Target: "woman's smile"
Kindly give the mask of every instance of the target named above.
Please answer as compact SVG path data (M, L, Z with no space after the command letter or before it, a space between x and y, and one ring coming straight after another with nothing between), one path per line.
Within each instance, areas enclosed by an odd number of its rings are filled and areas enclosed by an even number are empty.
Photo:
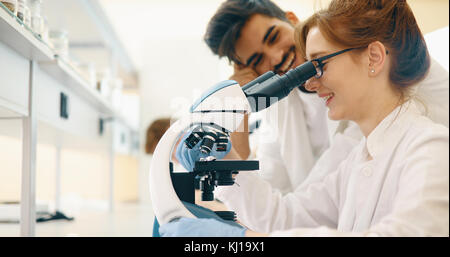
M323 98L323 99L325 102L326 106L329 106L330 101L331 102L335 95L332 91L331 93L321 94L319 94L319 97Z

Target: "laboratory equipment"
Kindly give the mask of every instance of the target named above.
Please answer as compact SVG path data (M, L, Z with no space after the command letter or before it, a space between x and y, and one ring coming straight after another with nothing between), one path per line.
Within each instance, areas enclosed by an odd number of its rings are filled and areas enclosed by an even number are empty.
M27 7L26 1L24 0L18 0L17 3L18 4L17 7L17 16L23 23L24 19L25 11L25 7Z
M60 57L67 58L69 53L69 47L68 32L65 30L51 30L49 33L49 39L56 55Z
M188 129L193 136L185 140L187 148L191 147L200 140L204 140L198 150L206 154L211 151L211 146L216 144L219 149L223 148L231 132L236 131L243 120L245 114L262 110L287 96L292 90L302 85L317 73L315 63L307 62L282 75L278 75L271 71L264 74L242 87L237 82L230 80L219 83L204 93L193 105L190 110L190 115L182 118L170 126L159 142L155 150L151 164L149 178L151 199L155 215L159 223L165 224L181 217L198 218L214 218L220 221L233 223L234 217L228 213L222 216L232 217L230 221L226 221L217 214L208 209L196 205L192 202L194 190L192 182L195 176L201 176L204 182L202 189L203 193L203 199L208 200L213 199L212 190L218 185L232 185L234 181L231 175L239 171L258 169L258 161L245 161L219 160L207 157L195 163L193 170L187 173L174 173L170 159L172 155L173 147L183 133ZM207 136L211 136L211 130L216 133L215 143L208 141ZM178 189L186 186L184 190Z
M31 28L31 12L28 6L26 5L24 6L23 15L23 21L24 25L25 25L29 28Z
M16 15L17 11L17 0L1 0L0 2L7 8L15 15Z
M39 36L42 37L44 26L44 21L41 15L41 8L42 0L30 0L28 1L31 14L31 27L34 32Z

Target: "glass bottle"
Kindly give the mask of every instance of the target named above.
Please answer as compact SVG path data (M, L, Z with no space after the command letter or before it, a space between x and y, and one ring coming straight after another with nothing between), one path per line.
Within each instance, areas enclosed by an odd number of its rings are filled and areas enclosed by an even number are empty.
M49 27L47 18L43 16L42 22L43 20L42 27L43 25L42 29L42 33L41 37L44 42L47 43L49 42Z
M44 23L43 19L41 15L41 8L42 0L29 0L29 6L31 13L31 27L34 32L38 35L42 37L43 31L43 23Z
M6 7L15 15L17 14L17 4L18 6L17 0L1 0L1 3Z
M17 9L17 16L23 23L25 19L25 7L27 6L26 1L27 0L17 0L18 4Z
M61 57L68 57L69 44L68 39L68 32L65 30L51 30L49 34L49 39L55 53L56 54Z
M24 11L24 21L23 19L24 24L30 28L31 28L31 12L28 6L26 5L25 4Z

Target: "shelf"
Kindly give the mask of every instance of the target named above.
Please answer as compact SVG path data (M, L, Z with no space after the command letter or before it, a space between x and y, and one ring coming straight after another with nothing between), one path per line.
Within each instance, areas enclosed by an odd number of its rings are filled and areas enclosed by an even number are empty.
M137 88L138 80L137 73L137 69L132 59L121 41L101 3L97 0L44 0L42 7L42 14L48 18L49 26L53 29L63 29L68 31L70 54L77 60L81 62L94 62L98 72L106 69L110 69L113 76L120 76L124 82L124 87ZM60 10L71 10L66 12Z
M24 117L28 115L27 110L24 109L16 106L8 102L3 100L0 97L0 120L4 119L17 118Z
M88 102L101 113L104 115L104 118L112 118L120 122L130 129L131 131L136 132L137 128L131 127L119 110L115 108L95 89L80 75L78 73L70 64L56 56L54 60L50 62L40 62L39 65L42 71L43 71L62 85L67 87L73 92Z
M0 2L0 41L26 59L37 62L42 70L63 86L68 88L81 98L85 100L95 108L106 118L113 118L125 125L134 132L138 129L130 126L120 111L112 107L112 105L78 73L76 69L66 60L54 55L52 49L45 43L4 6ZM27 116L27 110L18 107L0 98L0 117L6 117ZM100 7L97 2L93 2L77 0L73 3L77 3L93 16L97 12L101 11ZM94 23L103 28L103 36L111 33L112 29L103 13L101 12L98 19ZM105 40L113 40L118 50L123 48L113 33ZM128 59L125 63L132 69L134 68ZM126 54L122 53L125 59Z
M106 116L111 116L116 115L111 105L101 96L99 92L89 85L87 81L80 76L70 64L56 56L53 61L47 62L40 62L39 64L42 70L45 72L61 84L71 89L74 93L78 95L83 99L85 99L102 113Z
M39 61L50 61L54 59L54 55L51 49L37 36L27 27L13 14L3 5L0 2L0 41L7 45L12 49L24 57L30 60Z
M108 150L111 177L114 175L114 166L112 145L110 132L105 132L105 136L98 136L97 117L111 118L122 122L124 115L117 110L92 86L85 80L75 67L65 60L55 56L51 48L26 26L0 2L0 49L6 49L0 56L4 74L14 79L10 79L0 87L0 120L2 124L0 134L9 133L18 137L22 140L22 159L20 232L22 236L34 236L35 228L34 213L36 209L35 199L36 187L36 151L38 139L56 144L70 145L84 149L95 150ZM83 106L75 112L74 119L64 120L56 119L58 112L59 102L54 101L60 96L61 88L67 88L70 93L79 97L81 101L74 101L73 107ZM70 10L70 7L64 6L58 12ZM111 209L113 197L112 191L109 197ZM90 2L78 0L88 6ZM65 5L68 1L58 1L59 3ZM73 18L72 22L77 23L81 21ZM79 26L83 29L88 29L90 26ZM126 128L124 135L130 126L125 123ZM125 59L125 65L134 68L129 64ZM121 48L121 44L115 43L117 48ZM24 100L31 97L29 104ZM18 104L13 101L17 99L21 100ZM20 120L24 116L28 116L28 119ZM112 40L107 36L104 40ZM40 87L45 90L36 91ZM39 83L40 77L44 83ZM96 1L93 8L95 12ZM39 112L39 108L45 111ZM114 184L110 184L111 190ZM50 76L45 76L43 72ZM23 83L19 83L21 78Z

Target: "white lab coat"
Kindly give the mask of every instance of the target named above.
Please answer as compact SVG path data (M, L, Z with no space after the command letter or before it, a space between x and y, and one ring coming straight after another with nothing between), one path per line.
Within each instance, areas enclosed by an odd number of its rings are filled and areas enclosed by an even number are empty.
M272 236L322 236L345 235L418 236L449 236L449 132L447 127L435 123L421 115L415 103L411 101L397 108L380 123L367 138L363 138L336 170L328 174L321 180L299 188L294 192L285 195L273 190L270 184L255 174L242 172L236 176L236 184L229 187L223 187L217 195L231 209L235 211L239 220L253 230L263 232L272 232Z
M276 189L284 194L292 191L305 180L316 161L328 147L329 143L326 110L322 100L315 94L305 94L297 90L293 90L287 97L264 111L261 115L262 120L261 125L257 132L258 139L256 155L255 159L260 160L260 175L271 184Z
M294 89L285 99L267 109L262 115L262 122L258 132L259 138L255 159L260 161L259 175L271 184L275 190L279 191L283 194L294 191L298 186L322 179L325 175L347 157L351 150L355 147L362 137L361 131L355 123L345 121L336 126L336 122L327 119L327 109L323 101L315 94L306 94ZM449 126L449 79L448 72L434 60L432 59L430 70L425 79L414 87L414 100L422 102L427 106L427 117L438 123ZM419 109L424 105L418 104Z

